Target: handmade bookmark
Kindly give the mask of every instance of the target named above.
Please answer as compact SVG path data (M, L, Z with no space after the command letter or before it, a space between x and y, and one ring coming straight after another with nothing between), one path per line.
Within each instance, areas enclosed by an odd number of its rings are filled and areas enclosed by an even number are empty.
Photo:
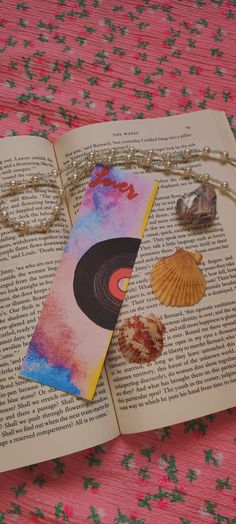
M20 375L24 377L92 400L125 293L145 227L158 186L148 175L135 175L115 167L110 168L99 164L94 169L62 258L59 264L54 280L25 357Z

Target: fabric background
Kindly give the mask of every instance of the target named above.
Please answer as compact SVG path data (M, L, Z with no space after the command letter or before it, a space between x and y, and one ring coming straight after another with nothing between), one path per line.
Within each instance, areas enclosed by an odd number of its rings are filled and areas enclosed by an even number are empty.
M234 134L236 134L235 101L236 0L208 0L158 1L152 0L0 0L0 135L33 134L54 139L70 128L107 120L154 117L210 108L225 111ZM102 446L66 457L0 475L0 524L55 522L109 524L161 524L236 523L236 422L234 409L225 412L155 431L119 438Z

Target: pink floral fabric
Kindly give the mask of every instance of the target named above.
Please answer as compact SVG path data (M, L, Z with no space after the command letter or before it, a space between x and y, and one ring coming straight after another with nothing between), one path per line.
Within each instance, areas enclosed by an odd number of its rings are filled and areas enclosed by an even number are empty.
M236 0L126 0L5 0L0 1L0 136L27 134L43 136L52 140L70 128L105 120L156 117L209 108L225 111L234 134L236 134L235 101ZM155 431L120 438L90 450L0 475L0 524L45 522L50 524L56 522L108 524L176 524L221 523L236 524L236 422L234 409L225 412Z

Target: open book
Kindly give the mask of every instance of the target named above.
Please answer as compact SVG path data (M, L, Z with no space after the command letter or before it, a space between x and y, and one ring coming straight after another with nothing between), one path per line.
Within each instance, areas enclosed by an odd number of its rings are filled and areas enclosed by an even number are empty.
M21 236L1 224L0 271L1 327L0 352L0 472L71 453L102 443L124 433L140 432L176 423L230 407L235 404L236 350L235 344L236 326L236 288L235 203L225 196L217 193L217 217L211 226L183 228L175 216L175 205L178 197L193 190L197 186L194 182L160 174L160 186L138 254L129 287L119 316L117 329L129 316L154 313L166 326L165 346L160 358L147 364L128 363L119 351L116 328L110 347L106 364L99 381L95 396L91 402L19 377L19 370L53 278L84 190L88 180L82 181L79 190L73 190L60 218L46 235ZM206 146L236 154L236 147L224 113L206 111L165 118L96 124L67 132L53 144L39 137L16 137L1 139L0 144L1 182L18 178L47 173L53 168L65 166L85 152L113 147L134 147L165 152L171 152L182 149ZM151 268L158 259L171 254L179 247L192 251L200 251L204 257L201 265L207 281L206 294L200 302L191 307L173 308L160 305L147 284ZM33 218L44 218L46 208L51 209L51 198L49 193L43 207L36 193L13 196L11 209L16 209L18 218L23 220L25 211ZM195 168L228 182L236 189L236 175L232 167L209 161L204 165L199 163Z

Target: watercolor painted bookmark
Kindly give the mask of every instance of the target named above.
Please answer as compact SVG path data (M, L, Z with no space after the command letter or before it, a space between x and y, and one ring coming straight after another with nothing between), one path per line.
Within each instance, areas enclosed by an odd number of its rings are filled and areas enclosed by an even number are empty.
M23 363L20 376L48 385L91 400L95 392L96 387L104 362L139 247L158 186L158 183L151 179L150 175L137 175L115 167L110 168L104 165L98 165L94 169L61 260Z

